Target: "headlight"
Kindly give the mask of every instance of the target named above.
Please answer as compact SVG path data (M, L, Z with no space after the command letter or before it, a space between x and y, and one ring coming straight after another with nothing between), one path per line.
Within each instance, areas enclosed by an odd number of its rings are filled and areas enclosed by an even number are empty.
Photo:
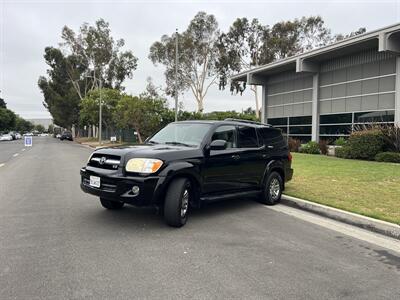
M128 161L125 168L128 172L144 173L149 174L157 172L159 170L163 163L162 161L157 159L137 158L133 158Z

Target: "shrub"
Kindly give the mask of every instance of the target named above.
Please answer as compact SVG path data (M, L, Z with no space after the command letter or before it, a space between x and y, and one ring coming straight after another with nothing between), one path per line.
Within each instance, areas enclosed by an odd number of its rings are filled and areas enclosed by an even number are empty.
M344 137L340 137L333 143L337 146L342 146L346 145L346 139Z
M320 140L319 143L319 149L321 154L326 155L328 152L328 141L326 140Z
M387 162L400 163L400 153L398 152L380 152L382 153L378 153L375 157L375 160L381 162Z
M297 139L289 138L288 142L289 150L292 152L299 152L300 147L301 145L301 141Z
M386 146L388 149L396 152L400 152L400 126L398 125L384 125L380 127L383 135Z
M352 158L359 159L374 160L376 154L383 151L384 145L384 138L381 130L375 128L369 129L353 132L350 136L348 140L346 145L349 149L349 154Z
M301 153L314 154L320 154L320 150L319 145L317 142L313 141L309 141L309 142L301 147L300 150Z
M343 146L335 149L335 156L339 158L343 158L348 159L352 158L350 152L350 148L347 146Z

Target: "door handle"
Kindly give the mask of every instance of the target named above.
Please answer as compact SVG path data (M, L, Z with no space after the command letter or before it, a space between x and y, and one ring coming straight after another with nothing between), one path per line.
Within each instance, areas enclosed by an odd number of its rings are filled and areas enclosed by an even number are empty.
M235 154L231 156L234 160L238 160L240 157L240 155L237 155Z

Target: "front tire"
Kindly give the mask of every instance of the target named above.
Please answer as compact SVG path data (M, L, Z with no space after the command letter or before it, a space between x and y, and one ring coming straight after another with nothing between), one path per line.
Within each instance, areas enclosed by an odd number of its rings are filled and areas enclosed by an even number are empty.
M108 209L112 210L121 209L124 205L124 203L122 202L113 201L102 198L100 198L101 205L105 208Z
M190 181L185 178L177 178L172 181L168 187L164 203L164 217L165 221L169 226L176 227L181 227L186 224L189 207L191 192L191 188Z
M281 197L283 189L283 180L280 174L276 172L272 171L269 175L264 185L261 197L260 202L267 205L273 205L279 202L280 202Z

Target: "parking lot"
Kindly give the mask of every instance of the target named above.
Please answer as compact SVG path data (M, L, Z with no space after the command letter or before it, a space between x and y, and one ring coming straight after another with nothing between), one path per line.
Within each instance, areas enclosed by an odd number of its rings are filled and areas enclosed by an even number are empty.
M163 298L210 298L333 299L337 298L358 299L396 299L400 294L400 259L398 253L300 219L267 207L251 200L239 199L217 203L192 212L188 224L180 229L168 228L153 209L141 209L126 207L120 211L105 211L96 198L81 192L79 185L79 168L85 164L91 150L75 143L47 137L34 137L32 148L22 152L23 141L0 143L0 162L5 164L0 170L0 299L63 299L86 298L92 299Z

